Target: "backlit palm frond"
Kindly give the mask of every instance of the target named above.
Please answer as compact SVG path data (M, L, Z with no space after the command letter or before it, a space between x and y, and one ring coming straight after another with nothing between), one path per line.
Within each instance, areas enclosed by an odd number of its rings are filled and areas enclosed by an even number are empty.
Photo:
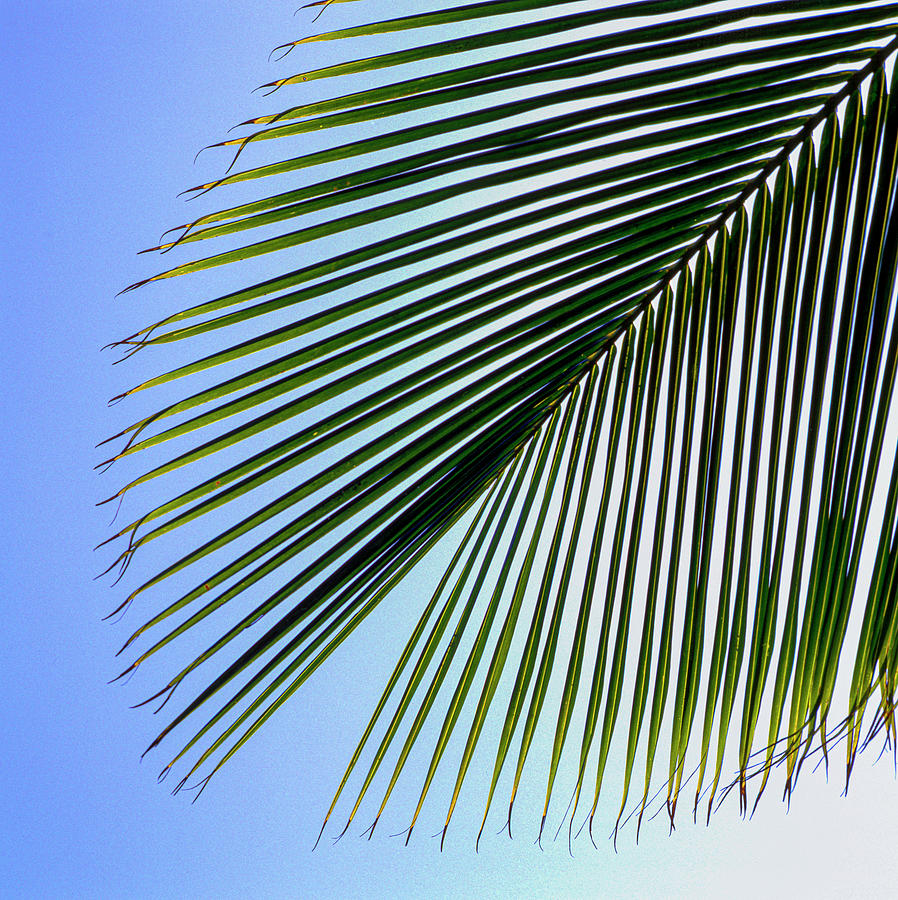
M172 676L156 696L167 698L184 682L200 686L152 745L176 729L185 736L169 765L209 779L436 547L455 555L395 646L398 661L334 799L359 775L349 822L375 784L384 789L378 819L414 746L427 741L432 749L409 834L440 767L456 775L446 826L473 761L489 773L484 822L505 772L511 783L506 824L525 769L546 785L543 825L566 758L574 797L566 815L593 822L615 738L625 772L613 804L643 813L654 783L662 785L671 819L691 771L708 816L722 785L763 787L779 762L790 792L807 755L844 740L849 774L859 748L881 734L894 741L898 637L898 415L894 394L898 349L898 97L893 80L898 4L808 0L724 5L671 0L602 4L493 0L318 35L359 58L273 82L300 104L250 122L247 136L227 141L243 165L257 145L285 147L275 161L234 171L196 191L246 183L262 197L201 216L158 250L199 250L209 238L232 237L238 246L205 252L150 281L276 253L262 281L180 311L119 343L130 352L176 342L217 348L126 393L185 380L181 398L124 429L118 459L174 441L174 452L115 494L168 475L170 498L120 529L123 568L139 548L211 512L203 537L186 527L182 554L130 594L175 592L128 641L133 669L171 643L218 623L214 642ZM843 648L853 650L851 678L837 679ZM335 91L306 97L318 81L340 76ZM530 755L541 730L548 734L548 758ZM392 48L363 55L384 34Z

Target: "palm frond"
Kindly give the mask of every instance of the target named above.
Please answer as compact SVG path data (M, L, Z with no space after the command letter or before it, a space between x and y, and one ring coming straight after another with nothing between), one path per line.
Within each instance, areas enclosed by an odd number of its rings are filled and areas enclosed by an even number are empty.
M898 3L809 0L718 5L684 0L643 0L594 9L561 0L493 0L338 30L295 42L344 41L349 48L388 33L397 48L281 79L268 86L279 91L337 77L348 86L248 122L248 134L226 141L240 161L262 142L325 134L322 148L226 174L197 193L286 175L280 191L200 216L155 250L184 250L224 236L240 243L176 265L149 282L275 254L266 279L173 314L118 343L129 352L204 337L221 348L150 379L121 396L193 377L198 386L114 436L124 444L110 462L175 441L176 451L121 488L114 497L187 466L197 473L117 533L123 571L138 549L212 512L218 527L132 591L123 605L159 585L179 586L125 645L142 644L127 673L214 616L221 636L173 675L155 696L167 698L198 669L210 674L152 745L176 730L187 735L167 766L209 779L439 544L455 554L409 635L324 823L360 767L350 824L382 770L386 785L375 825L414 747L437 731L409 836L439 768L458 766L443 834L475 757L491 774L484 823L504 772L512 779L506 825L526 767L546 781L541 835L565 754L574 759L569 828L580 814L592 827L616 735L624 764L618 824L630 800L640 819L659 778L671 821L693 765L695 812L735 787L745 809L748 784L783 763L788 794L808 756L844 740L849 775L859 749L880 735L894 742L898 638L898 408L894 393L898 355L898 96L894 83ZM842 650L857 640L852 676L838 679ZM530 756L541 727L551 739L548 760ZM738 774L723 779L731 750ZM450 763L455 730L462 755Z

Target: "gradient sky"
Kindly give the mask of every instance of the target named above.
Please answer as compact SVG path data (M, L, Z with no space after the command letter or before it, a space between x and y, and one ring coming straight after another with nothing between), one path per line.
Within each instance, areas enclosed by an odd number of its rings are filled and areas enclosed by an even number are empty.
M115 367L99 347L191 302L195 285L168 283L116 298L120 288L155 271L158 261L134 255L188 215L176 193L222 171L222 155L192 155L235 123L273 108L248 89L299 68L298 56L281 65L266 60L270 48L312 31L310 13L293 14L298 2L148 0L141 4L47 0L34 4L0 2L6 137L0 145L4 214L0 257L3 273L2 501L4 537L3 738L0 758L0 897L32 898L424 897L428 898L731 897L886 897L898 894L898 789L890 758L861 757L847 799L839 775L807 774L787 815L773 787L751 823L728 803L707 828L683 818L671 837L660 818L643 830L639 847L625 832L615 854L609 841L576 842L572 859L563 840L536 848L539 788L517 813L515 839L488 836L475 856L473 838L481 811L475 795L451 828L444 853L423 826L408 847L388 834L404 824L407 802L370 842L358 837L364 820L338 844L311 845L389 663L391 612L372 622L373 634L334 659L226 768L195 805L156 784L157 759L138 760L160 724L147 709L128 709L152 690L152 672L124 686L106 684L121 668L113 654L147 610L133 609L124 623L100 621L125 593L93 578L109 559L90 550L109 534L110 508L93 505L117 487L123 474L97 475L95 443L127 422L132 413L106 409L106 400L149 374L146 360ZM396 5L357 3L334 9L333 23L394 13ZM340 53L334 45L314 53Z

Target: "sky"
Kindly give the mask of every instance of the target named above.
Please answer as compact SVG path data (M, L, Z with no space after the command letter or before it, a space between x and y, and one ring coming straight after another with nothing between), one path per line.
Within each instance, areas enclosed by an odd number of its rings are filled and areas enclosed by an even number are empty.
M454 823L443 851L423 827L406 847L387 822L370 842L360 837L361 823L334 846L329 840L312 850L324 814L383 678L396 613L383 610L365 642L343 653L237 755L196 804L156 783L157 760L139 758L159 726L147 709L131 710L152 683L106 684L122 668L114 654L146 610L135 609L124 622L101 620L124 596L109 580L93 580L109 560L91 549L109 534L110 507L94 505L118 486L118 475L93 472L101 457L94 445L127 422L127 414L105 402L147 374L142 362L115 366L103 345L191 302L191 285L171 283L116 297L121 288L154 272L158 262L134 254L187 217L179 191L221 172L223 156L195 151L223 137L229 126L271 108L249 89L299 67L268 61L269 49L313 30L309 12L295 14L296 0L122 4L52 0L27 6L0 1L6 136L0 147L0 180L6 202L2 220L3 328L2 455L6 476L1 483L5 611L0 670L5 710L0 771L0 898L411 897L888 897L898 883L898 785L889 759L860 758L847 798L839 776L807 775L788 812L773 789L750 823L729 804L705 828L684 818L671 836L660 818L643 830L638 848L628 834L617 842L575 843L571 857L564 840L534 846L539 796L524 798L513 838L489 835L475 855L477 800ZM358 3L335 11L345 23L372 14ZM309 54L339 52L332 45Z

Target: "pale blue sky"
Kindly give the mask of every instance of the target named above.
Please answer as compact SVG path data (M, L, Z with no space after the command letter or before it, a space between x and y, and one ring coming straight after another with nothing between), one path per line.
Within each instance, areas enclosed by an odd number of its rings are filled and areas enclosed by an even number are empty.
M889 897L898 886L898 788L889 759L861 758L847 800L839 778L805 777L788 816L774 788L750 824L728 804L707 829L683 819L672 837L659 820L644 829L639 848L624 834L615 854L607 841L576 843L572 860L563 841L535 848L539 789L517 813L516 839L488 836L475 856L473 838L480 812L476 797L453 824L443 854L425 826L407 847L387 835L403 825L403 803L370 843L357 837L364 820L339 844L310 851L334 788L369 711L388 656L379 655L392 618L384 611L364 657L344 653L240 753L195 805L156 784L157 759L138 760L158 724L146 710L130 711L153 681L106 686L120 668L113 654L147 609L133 609L123 624L99 621L124 595L93 579L104 558L90 549L108 535L109 507L93 507L121 478L94 474L95 442L126 422L128 413L106 409L106 400L148 373L145 361L113 368L100 346L192 301L189 279L114 298L120 288L155 271L156 262L134 254L187 216L178 191L221 172L221 156L193 154L237 122L273 108L249 89L298 67L296 54L286 67L266 60L271 47L309 32L309 14L293 15L297 2L151 0L140 4L48 0L29 4L2 2L4 139L0 147L0 180L4 194L2 447L6 476L2 482L5 621L0 669L6 706L0 762L0 896L13 898L394 897ZM342 20L380 14L391 5L359 3L341 7Z

